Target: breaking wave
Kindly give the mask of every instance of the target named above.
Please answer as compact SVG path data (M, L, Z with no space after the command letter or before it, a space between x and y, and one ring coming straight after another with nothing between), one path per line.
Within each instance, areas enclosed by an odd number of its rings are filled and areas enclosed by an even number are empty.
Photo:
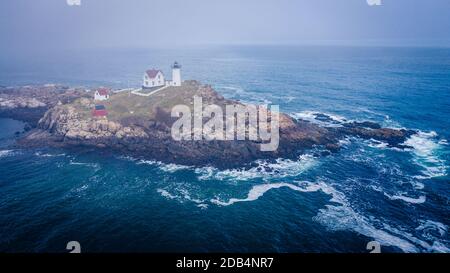
M170 194L167 190L163 189L157 189L157 192L161 194L161 196L162 196L168 199L174 199L177 197L174 195Z
M97 163L90 163L82 162L78 162L72 159L69 162L70 165L73 165L84 166L92 168L96 170L100 170L101 168L99 164Z
M225 97L233 99L249 104L254 104L265 105L272 104L272 101L266 98L262 97L260 93L258 93L251 91L245 90L244 88L237 86L222 86L218 85L220 86L216 86L217 90L221 91ZM269 94L265 95L268 96L272 96ZM295 98L291 97L292 101Z
M15 154L15 151L13 150L0 150L0 158L11 156Z
M295 113L291 113L291 116L296 119L300 119L323 126L328 127L341 127L343 123L346 123L350 121L341 116L334 114L324 113L312 111L303 111L301 112Z
M418 165L423 168L422 172L423 176L416 176L416 178L423 179L445 176L447 173L447 167L445 161L440 158L439 153L442 147L440 146L447 142L444 140L437 141L437 133L433 131L429 132L424 132L420 131L413 135L402 144L412 147L412 151L415 155L414 162Z
M156 163L160 169L166 172L173 173L182 170L191 169L194 167L182 165L176 164L166 164L159 162Z
M370 139L368 142L368 146L374 148L383 149L388 147L389 145L388 143L380 141L374 139Z
M414 176L417 179L426 179L445 176L447 175L448 167L445 160L440 158L440 153L443 145L447 145L447 141L444 139L438 139L438 134L433 131L428 132L418 131L417 133L412 135L402 144L410 148L401 149L394 147L389 147L387 143L372 139L366 141L369 147L381 149L387 149L401 152L405 151L410 152L414 155L413 162L417 165L422 168L421 173L423 174Z
M200 180L207 180L211 179L222 180L231 179L241 181L258 178L268 179L271 178L275 178L294 177L306 171L315 166L319 162L312 155L306 154L301 156L300 156L298 160L278 159L273 162L260 160L255 162L257 166L247 169L243 168L237 169L219 170L213 167L208 167L196 168L195 172Z
M58 154L54 154L44 153L39 151L33 154L36 156L41 157L57 157L66 156L66 154L64 153Z
M138 165L148 165L156 167L165 172L172 173L174 173L181 170L185 170L194 169L194 167L192 166L183 165L171 163L164 163L159 161L153 160L136 159L132 157L128 156L124 157L118 157L121 159L130 161L134 162Z
M208 207L208 205L206 201L191 196L190 192L186 189L181 187L176 187L177 188L173 189L173 192L169 192L169 189L159 188L158 187L157 191L159 194L167 199L172 200L176 200L181 203L183 203L187 201L195 203L198 208L204 209Z

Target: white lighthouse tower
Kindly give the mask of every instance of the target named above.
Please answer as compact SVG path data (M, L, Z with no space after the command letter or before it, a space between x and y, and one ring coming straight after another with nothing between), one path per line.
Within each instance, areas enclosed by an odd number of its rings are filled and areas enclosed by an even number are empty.
M176 62L176 60L172 66L172 86L181 86L181 65Z

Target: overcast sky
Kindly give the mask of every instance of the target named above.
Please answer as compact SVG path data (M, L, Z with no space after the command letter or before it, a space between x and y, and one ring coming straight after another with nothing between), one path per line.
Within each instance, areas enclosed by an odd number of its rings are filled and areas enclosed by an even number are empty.
M45 48L141 47L174 45L180 46L203 44L329 44L372 45L427 45L450 46L450 0L382 0L382 6L369 6L365 0L81 0L81 6L69 6L65 0L0 0L0 50L27 50Z

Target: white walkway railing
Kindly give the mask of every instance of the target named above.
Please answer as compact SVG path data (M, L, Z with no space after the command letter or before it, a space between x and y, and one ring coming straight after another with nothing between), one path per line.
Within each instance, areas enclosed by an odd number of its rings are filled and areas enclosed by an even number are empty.
M165 86L164 86L149 93L141 93L142 89L136 89L130 92L133 94L146 97L150 96L170 86L167 85Z

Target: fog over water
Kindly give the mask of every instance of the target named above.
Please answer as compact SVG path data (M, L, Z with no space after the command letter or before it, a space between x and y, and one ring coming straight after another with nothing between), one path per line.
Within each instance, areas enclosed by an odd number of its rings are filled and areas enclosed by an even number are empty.
M445 0L426 1L422 0L383 0L381 6L369 6L365 0L348 0L344 1L326 0L309 1L305 0L234 0L220 1L194 0L190 1L178 0L151 1L143 0L124 1L116 0L81 0L81 6L69 6L66 0L16 0L0 2L0 33L2 40L0 47L4 53L21 55L27 53L32 54L38 50L51 51L56 49L110 47L132 47L183 46L203 44L313 44L376 45L419 45L446 46L450 45L450 2Z

